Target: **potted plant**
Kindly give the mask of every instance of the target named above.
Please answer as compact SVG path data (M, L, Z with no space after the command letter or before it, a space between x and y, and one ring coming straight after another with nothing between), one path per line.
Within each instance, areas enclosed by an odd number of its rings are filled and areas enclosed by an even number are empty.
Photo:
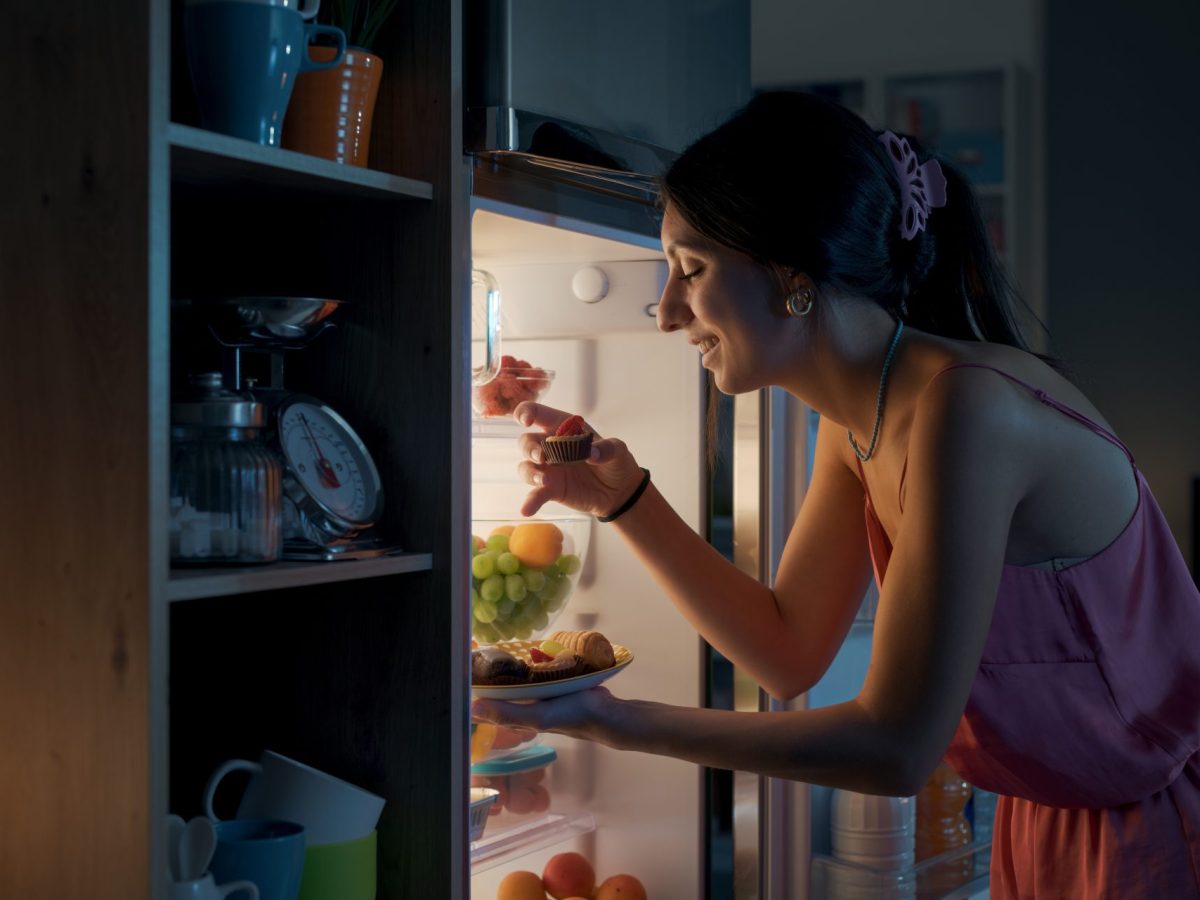
M305 73L297 78L283 129L283 144L286 148L356 166L367 166L373 112L383 67L382 59L369 51L382 27L395 9L398 0L325 0L317 20L337 27L346 33L347 46L344 62L332 69ZM334 47L311 46L308 51L317 63L334 57Z

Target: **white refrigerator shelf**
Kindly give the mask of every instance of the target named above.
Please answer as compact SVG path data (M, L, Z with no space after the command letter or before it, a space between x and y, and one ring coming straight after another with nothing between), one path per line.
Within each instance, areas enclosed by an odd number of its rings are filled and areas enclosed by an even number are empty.
M538 850L595 830L595 820L590 812L563 814L550 812L536 819L524 822L494 834L485 831L484 836L470 845L472 876Z

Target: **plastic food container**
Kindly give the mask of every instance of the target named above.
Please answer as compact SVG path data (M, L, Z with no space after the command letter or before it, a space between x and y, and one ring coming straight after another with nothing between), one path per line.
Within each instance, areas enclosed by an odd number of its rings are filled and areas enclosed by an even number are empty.
M509 418L521 402L539 400L549 388L555 375L554 371L536 367L520 368L508 366L500 368L496 376L485 383L472 386L472 405L475 415L480 418Z
M587 554L591 524L590 518L580 516L527 519L477 519L472 522L471 591L472 633L477 643L485 645L510 640L536 639L551 630L552 623L560 616L576 586Z
M515 824L538 818L549 811L551 799L547 776L549 766L558 758L554 748L542 745L534 745L505 757L471 765L471 782L473 787L492 788L499 792L499 797L486 815L495 819L497 828L507 828Z
M541 743L543 737L540 733L527 729L519 729L487 723L472 723L471 758L472 764L509 757Z
M469 821L469 841L477 841L482 835L486 826L490 810L493 809L499 797L499 791L490 788L473 786L470 790Z

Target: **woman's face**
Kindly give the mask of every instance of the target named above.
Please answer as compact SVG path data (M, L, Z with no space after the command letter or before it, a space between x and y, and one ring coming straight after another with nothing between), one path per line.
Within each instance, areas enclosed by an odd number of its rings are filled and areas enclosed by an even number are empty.
M787 358L787 319L781 315L783 304L779 284L765 269L745 255L713 242L693 229L668 204L661 229L661 239L669 267L668 278L658 306L657 325L662 332L682 330L701 355L702 365L712 372L717 386L725 394L739 394L776 383L777 369Z

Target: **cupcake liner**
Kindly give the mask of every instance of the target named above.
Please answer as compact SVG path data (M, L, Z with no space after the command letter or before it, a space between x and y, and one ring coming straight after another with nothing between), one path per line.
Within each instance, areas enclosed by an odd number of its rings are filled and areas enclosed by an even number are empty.
M554 658L552 661L531 664L529 668L529 680L534 683L564 679L579 674L579 661L576 656Z
M551 436L544 439L543 448L545 462L552 464L561 464L581 462L587 459L590 453L593 436L591 432L583 434L561 437Z

